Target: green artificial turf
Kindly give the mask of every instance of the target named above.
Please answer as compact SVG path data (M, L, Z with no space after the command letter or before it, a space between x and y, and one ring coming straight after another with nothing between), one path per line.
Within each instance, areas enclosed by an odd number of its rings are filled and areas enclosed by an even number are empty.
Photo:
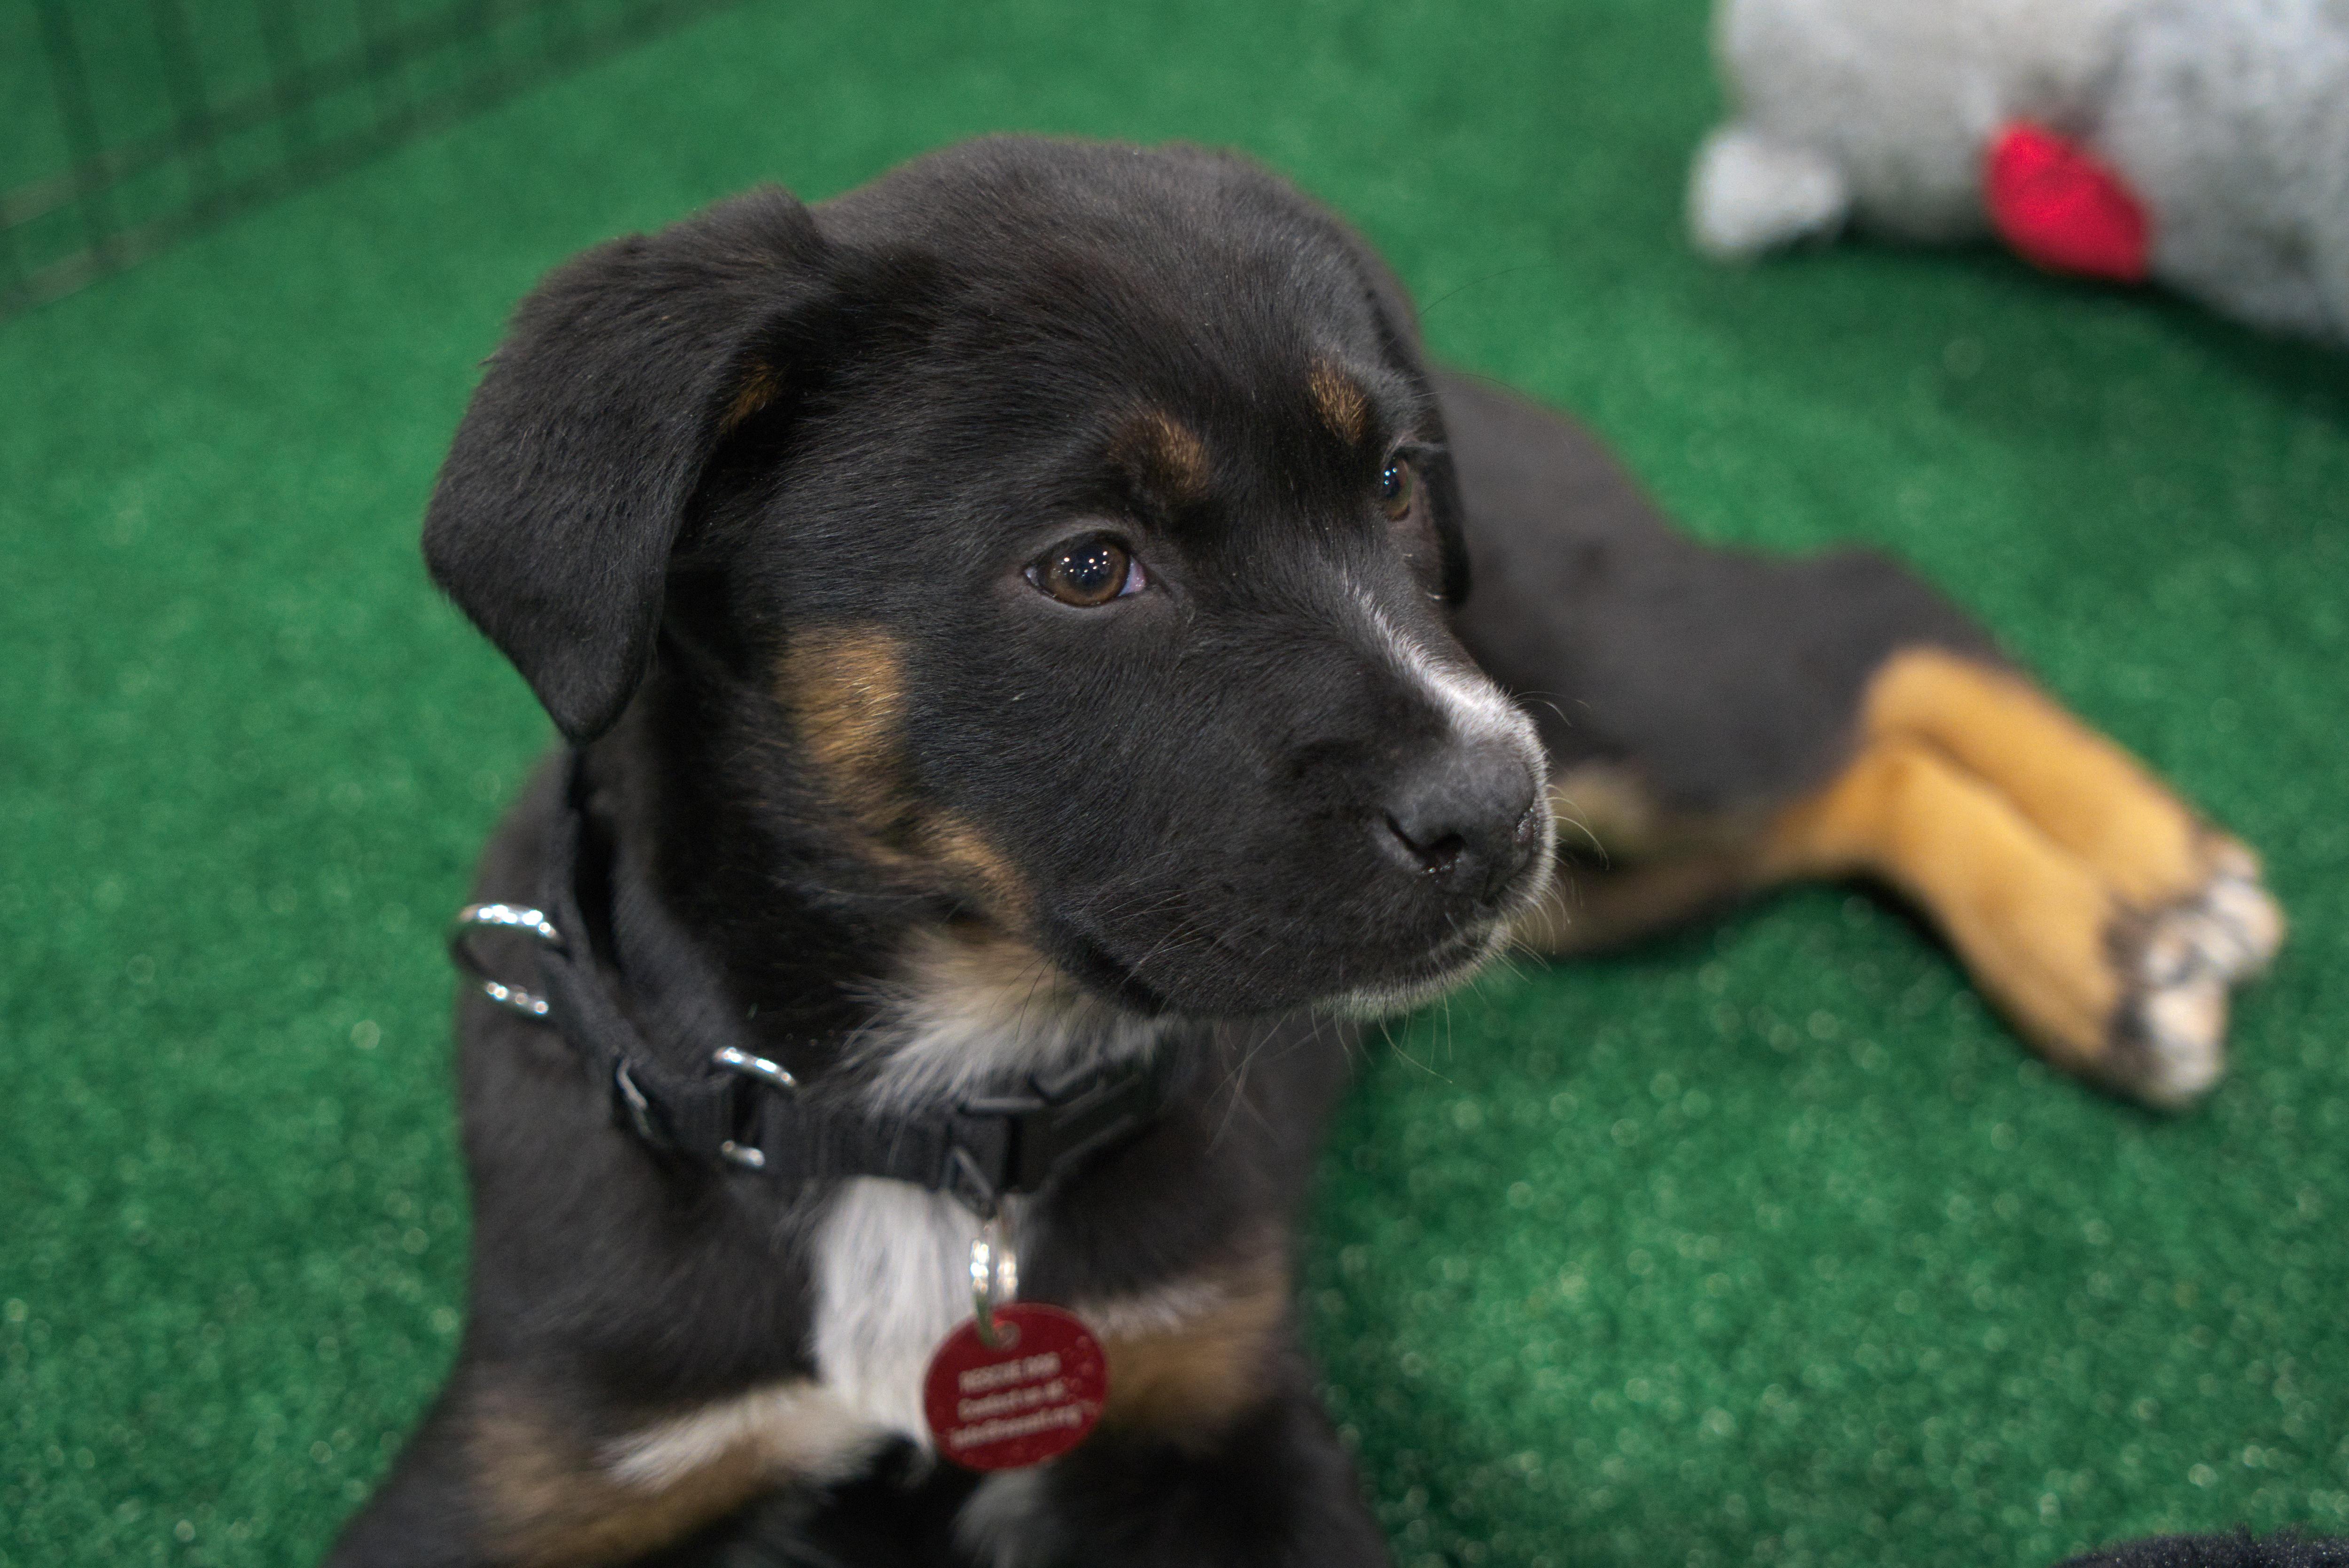
M0 1564L307 1563L381 1469L451 1355L467 1226L450 1130L440 932L486 826L548 734L523 687L426 587L412 535L440 452L510 303L568 252L770 177L819 198L963 134L1009 128L1237 144L1290 172L1361 223L1418 291L1438 350L1588 413L1677 512L1706 536L1795 548L1859 537L1903 552L1978 612L2063 695L2261 848L2296 926L2278 970L2240 1006L2235 1074L2203 1110L2161 1119L2104 1100L2034 1066L1910 923L1847 890L1806 891L1619 961L1500 974L1374 1048L1337 1132L1304 1265L1303 1314L1380 1513L1406 1564L2040 1564L2090 1541L2236 1522L2349 1527L2349 361L2240 332L2174 301L2052 283L1995 255L1847 247L1731 272L1692 259L1677 229L1685 160L1714 110L1699 0L965 5L757 5L726 14L241 222L0 332Z

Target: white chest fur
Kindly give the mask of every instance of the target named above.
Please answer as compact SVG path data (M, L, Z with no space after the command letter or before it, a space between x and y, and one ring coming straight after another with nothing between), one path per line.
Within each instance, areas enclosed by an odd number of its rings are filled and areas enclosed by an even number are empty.
M951 1198L899 1181L859 1179L844 1182L818 1230L815 1244L815 1317L812 1344L820 1380L828 1391L868 1421L926 1444L928 1439L922 1406L922 1383L930 1357L947 1334L972 1313L968 1269L969 1251L979 1224L976 1217Z
M916 936L865 1050L875 1069L867 1108L883 1115L945 1103L984 1089L1084 1064L1106 1065L1143 1059L1171 1026L1165 1020L1134 1017L1081 992L1028 945L1000 934L939 932ZM926 1444L921 1385L930 1358L947 1332L973 1314L968 1265L979 1221L953 1199L895 1180L855 1179L844 1181L815 1233L813 1357L824 1389L865 1418ZM1016 1221L1019 1204L1006 1202L1007 1217Z

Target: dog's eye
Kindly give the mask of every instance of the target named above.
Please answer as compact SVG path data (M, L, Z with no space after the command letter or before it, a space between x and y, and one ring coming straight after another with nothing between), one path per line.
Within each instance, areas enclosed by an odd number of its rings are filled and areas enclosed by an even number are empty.
M1026 576L1035 587L1063 603L1080 607L1095 607L1139 591L1145 582L1142 565L1121 542L1108 535L1093 534L1057 546L1027 568Z
M1414 470L1407 460L1397 459L1389 462L1381 472L1379 487L1379 498L1383 511L1390 519L1399 521L1409 513L1416 499L1417 487Z

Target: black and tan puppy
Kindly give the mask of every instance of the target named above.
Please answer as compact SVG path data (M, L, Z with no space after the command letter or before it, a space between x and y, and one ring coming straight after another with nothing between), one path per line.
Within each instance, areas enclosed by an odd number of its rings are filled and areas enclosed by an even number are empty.
M2153 1099L2184 1099L2216 1073L2227 984L2271 948L2278 929L2250 859L2015 676L1944 603L1879 561L1773 564L1680 542L1583 436L1521 403L1424 368L1400 288L1349 232L1265 173L1200 152L993 140L928 158L812 211L772 191L586 254L526 301L460 429L426 528L433 575L522 670L568 740L490 846L479 893L544 950L459 1011L464 1135L477 1205L471 1318L455 1375L407 1454L337 1549L338 1563L1369 1563L1383 1551L1290 1338L1289 1230L1356 1018L1432 995L1517 933L1551 947L1616 939L1776 879L1870 872L1918 895L2015 1017L2058 1061ZM932 1348L973 1310L967 1270L983 1212L1015 1221L1024 1297L1073 1307L1106 1346L1110 1397L1092 1438L1050 1465L978 1478L928 1455L920 1387ZM1554 866L1552 797L1611 857ZM1547 697L1538 728L1504 688Z

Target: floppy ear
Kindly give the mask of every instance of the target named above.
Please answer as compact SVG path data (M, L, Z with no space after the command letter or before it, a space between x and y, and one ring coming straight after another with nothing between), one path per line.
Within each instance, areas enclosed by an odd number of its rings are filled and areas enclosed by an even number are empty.
M616 722L646 673L657 641L669 554L705 466L728 430L777 390L780 367L765 356L823 292L827 246L804 207L780 189L762 189L649 236L633 236L594 249L553 273L520 306L460 426L427 511L423 549L432 578L517 667L570 742L591 740Z

